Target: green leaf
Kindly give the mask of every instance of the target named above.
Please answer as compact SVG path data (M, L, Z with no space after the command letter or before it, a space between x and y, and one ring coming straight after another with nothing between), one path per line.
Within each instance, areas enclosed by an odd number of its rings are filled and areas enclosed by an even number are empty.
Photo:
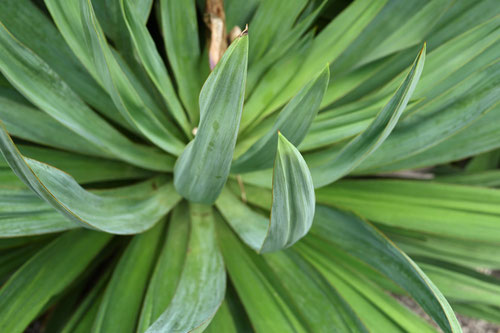
M467 240L498 243L500 214L498 203L500 199L500 190L476 187L409 180L344 180L331 186L316 191L317 202L330 205L355 212L373 221L386 225L443 237L452 237Z
M195 139L191 141L177 161L174 170L174 183L178 192L186 198L194 202L213 203L221 192L229 173L243 106L244 93L247 67L248 36L244 35L233 42L208 78L200 94L200 122Z
M121 11L134 45L142 64L156 87L162 95L169 110L187 135L191 136L191 129L187 118L182 106L179 101L162 59L150 34L145 24L141 21L133 1L127 0L120 0Z
M264 259L279 278L281 283L295 303L300 312L302 319L306 322L310 332L320 332L326 329L336 332L367 332L369 331L363 322L355 313L349 304L347 299L342 298L335 289L335 286L330 286L314 267L292 250L288 250L265 255Z
M279 135L278 146L273 177L273 200L271 212L270 224L267 236L262 245L261 252L269 252L279 250L292 245L305 235L309 230L312 224L315 208L315 197L312 179L307 166L300 153L280 132Z
M118 234L129 234L141 232L150 228L181 199L170 183L166 183L165 178L161 177L133 192L126 188L119 189L114 196L100 196L86 191L69 175L53 167L22 156L4 129L0 131L0 150L13 170L22 181L43 199L67 218L79 225Z
M224 189L216 202L217 207L228 222L246 244L256 251L263 253L281 250L292 245L303 237L309 230L313 220L315 208L315 195L311 177L308 168L299 151L279 133L278 145L274 169L271 214L269 220L243 203L228 189Z
M123 160L135 165L158 170L165 170L165 165L169 164L170 157L161 153L155 149L134 143L116 130L91 110L70 88L59 76L48 67L46 63L12 36L8 30L0 22L0 70L29 100L56 120L100 149L115 158Z
M311 245L306 246L302 243L297 247L297 251L309 260L321 273L338 291L347 301L361 321L368 327L376 327L377 331L386 332L435 332L437 331L415 313L401 304L384 290L375 284L371 279L371 277L354 270L350 263L352 257L348 254L348 262L338 262L336 260L339 253L335 252L336 248L327 244L320 239L308 238L306 242Z
M91 60L94 66L99 69L98 74L111 97L122 114L128 121L136 127L149 139L159 147L172 154L177 155L181 153L184 147L184 143L173 134L171 124L169 128L169 121L163 112L153 102L148 102L134 84L130 81L129 76L122 68L121 64L115 56L107 42L97 19L90 0L80 0L81 10L81 17L86 44L93 51Z
M135 332L135 329L144 295L149 279L151 270L154 264L156 257L157 250L164 228L164 223L159 223L154 228L142 234L134 236L128 245L121 257L106 288L104 295L100 304L99 310L93 326L92 332Z
M331 243L354 256L364 261L394 281L411 295L445 332L461 332L460 326L453 311L443 295L415 263L380 232L367 222L350 213L346 213L318 205L314 228L311 232L317 237L327 240Z
M276 153L278 138L278 131L288 138L291 143L295 146L299 146L306 135L314 118L316 117L318 110L329 80L329 70L327 65L320 73L305 86L299 92L284 108L280 113L272 128L232 164L231 169L231 173L240 173L272 167L273 159Z
M186 255L188 242L190 225L189 220L189 211L188 206L184 203L182 203L174 209L168 226L167 235L165 241L152 276L150 280L148 288L143 304L137 331L139 333L145 332L151 324L155 322L168 306L174 296L182 271Z
M220 217L217 222L217 235L229 276L256 332L305 332L307 331L291 308L293 302L286 302L280 289L280 284L276 281L276 277L262 257L253 252L242 244Z
M208 325L223 301L226 287L226 277L223 260L216 243L213 209L209 206L190 204L191 229L184 267L175 293L169 306L149 328L146 332L201 332Z
M55 26L48 16L38 8L36 4L28 0L7 0L2 2L2 10L0 14L0 20L20 43L24 45L38 56L66 82L71 88L78 95L87 103L109 118L130 130L134 131L133 127L122 117L107 94L86 71L78 59L72 52Z
M3 183L0 189L0 238L15 237L59 232L71 229L78 228L76 224L60 214L56 211L47 203L41 199L34 193L31 190L23 188L20 189L6 188Z
M72 314L63 327L60 332L63 333L86 333L91 331L93 323L98 312L102 299L104 289L109 278L109 274L105 273L86 295L77 308Z
M15 333L23 331L50 300L64 290L74 279L80 275L112 237L108 234L82 230L67 233L59 237L44 248L28 261L5 283L0 291L0 326L3 331Z
M331 160L317 167L313 167L311 171L313 178L315 187L322 187L335 181L351 171L379 147L389 135L394 128L398 120L405 108L416 86L422 72L425 59L425 43L405 80L388 103L365 131L351 141Z
M198 30L198 22L194 0L188 0L180 2L175 0L160 0L161 25L168 59L173 71L179 91L179 95L187 111L192 124L196 124L201 113L202 106L198 107L197 102L198 96L205 76L200 74L199 65L201 58ZM208 70L208 61L206 60L207 66Z

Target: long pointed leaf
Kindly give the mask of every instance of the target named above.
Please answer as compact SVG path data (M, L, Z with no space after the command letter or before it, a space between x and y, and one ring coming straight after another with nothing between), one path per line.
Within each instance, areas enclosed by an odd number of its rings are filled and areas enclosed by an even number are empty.
M273 159L276 153L278 138L277 132L279 131L295 146L299 146L306 135L318 111L322 99L328 85L329 77L329 69L327 65L319 75L309 82L285 107L280 113L272 128L231 165L231 173L240 173L272 167Z
M451 307L437 288L413 261L380 232L364 220L350 213L346 213L322 206L318 206L316 222L312 233L316 236L327 240L336 246L367 263L394 281L408 292L436 322L445 332L461 332L460 326Z
M312 173L315 187L319 187L324 186L333 182L350 172L380 146L393 130L398 120L405 108L416 86L422 72L425 59L425 43L405 80L388 103L366 130L347 144L333 159L319 166L312 168L311 173Z
M229 173L243 106L244 93L247 68L248 46L248 36L244 35L233 42L207 80L200 94L200 122L195 139L188 145L176 163L174 170L174 183L178 192L191 201L209 204L214 202L224 186Z

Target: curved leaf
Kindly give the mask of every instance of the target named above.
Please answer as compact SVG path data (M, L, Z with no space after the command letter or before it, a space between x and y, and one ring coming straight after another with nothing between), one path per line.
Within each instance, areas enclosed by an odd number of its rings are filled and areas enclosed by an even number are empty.
M314 227L311 233L320 238L324 239L352 255L362 260L394 281L411 295L445 332L461 332L460 326L453 311L447 301L438 289L412 260L372 225L351 213L343 212L322 206L318 206Z
M172 185L161 178L154 181L140 191L131 191L127 189L121 189L114 196L102 196L91 193L85 190L69 175L53 167L22 156L3 127L0 130L0 150L13 170L23 182L58 211L78 225L118 234L131 234L141 232L150 228L180 200Z
M232 173L240 173L268 168L272 167L273 160L276 153L278 138L277 131L282 132L294 146L299 146L306 135L313 121L317 114L322 99L328 85L329 77L329 68L327 65L318 75L299 91L299 92L284 108L280 113L273 126L270 130L246 151L245 153L232 163L231 170Z
M311 169L315 187L322 187L335 181L351 171L379 147L389 135L395 126L398 120L405 108L415 88L422 72L425 59L425 52L426 46L424 44L405 80L388 103L365 131L351 141L331 160L321 165Z
M228 177L242 111L247 68L248 46L248 36L244 35L233 42L208 78L200 94L200 122L195 139L191 141L177 161L174 170L174 183L178 192L186 198L193 202L199 202L210 204L214 202L220 193Z
M273 202L271 212L270 225L268 233L263 243L261 252L269 252L278 250L292 245L305 235L309 230L312 224L315 210L315 197L312 179L307 166L299 151L279 132L278 146L273 177Z
M163 314L148 328L147 333L162 332L183 332L202 331L208 325L223 301L226 287L226 277L223 260L216 243L215 232L215 223L212 208L208 206L190 204L191 229L184 267L175 293L170 304Z

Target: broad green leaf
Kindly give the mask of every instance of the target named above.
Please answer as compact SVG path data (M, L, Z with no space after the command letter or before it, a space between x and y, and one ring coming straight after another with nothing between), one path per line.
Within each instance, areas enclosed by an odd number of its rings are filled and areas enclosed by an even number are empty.
M466 185L476 186L491 187L500 187L500 170L485 170L487 171L469 172L461 172L457 174L441 175L435 178L435 180L442 183L446 183Z
M365 0L357 0L352 3L324 28L314 40L313 44L308 51L306 56L301 59L301 65L299 70L295 72L292 78L283 79L282 82L287 84L282 85L283 89L274 97L272 102L256 112L257 115L277 109L295 95L305 83L327 63L332 63L357 37L367 26L385 5L386 0L375 1ZM246 118L241 127L245 127L256 119L256 118ZM266 91L260 92L265 95Z
M427 233L413 231L399 230L395 228L379 225L381 230L403 250L404 252L413 257L425 257L448 262L472 268L482 267L490 269L495 269L500 267L500 250L497 244L481 242L456 238L434 236Z
M168 226L167 235L155 268L151 278L143 304L137 331L139 333L145 332L151 324L153 324L169 305L175 293L182 271L186 255L189 235L189 210L186 204L181 204L174 209Z
M252 36L252 41L250 41L249 56L249 64L252 65L258 62L268 49L272 47L274 42L282 38L283 31L289 31L307 4L307 0L290 0L285 2L278 0L267 0L261 2L258 7L255 14L249 24Z
M280 113L273 126L269 131L249 148L245 153L232 163L231 170L232 173L240 173L272 167L273 160L276 153L278 138L278 131L282 133L294 146L299 146L306 135L313 120L317 113L329 80L329 70L327 65L324 70L306 85L284 108Z
M176 204L181 199L171 184L166 182L164 177L157 179L137 193L131 192L126 188L120 190L113 196L102 196L91 193L85 190L69 175L60 170L32 159L23 157L8 135L4 130L0 130L0 150L13 170L22 181L36 193L64 216L78 225L118 234L131 234L141 232L150 228Z
M443 237L454 237L459 239L498 243L500 212L498 205L500 198L500 190L476 187L409 180L346 180L316 191L317 202L353 211L373 221L386 225Z
M168 60L172 68L178 88L180 97L187 111L192 124L197 124L199 117L203 112L203 106L198 107L197 102L202 83L205 78L204 75L200 75L199 64L202 61L199 43L198 26L195 4L195 0L188 0L180 2L175 0L160 0L161 24Z
M208 326L204 331L208 333L213 332L213 333L222 332L238 332L236 324L233 317L232 317L226 300L225 300Z
M76 154L63 151L49 149L26 145L19 145L18 147L22 155L29 158L34 159L53 166L69 174L80 184L118 180L124 180L128 179L132 180L149 178L156 175L154 172L138 168L122 162Z
M178 192L186 198L194 202L213 203L223 188L229 173L243 106L244 93L247 67L248 36L244 35L233 42L224 54L204 85L199 97L200 111L200 121L196 136L188 145L176 163L174 170L174 183Z
M141 131L145 136L159 147L168 152L177 155L181 153L184 147L184 143L172 133L172 126L169 127L169 121L163 112L156 107L153 103L147 101L129 78L123 67L113 53L107 42L97 19L90 0L79 0L81 8L81 17L86 45L93 51L92 56L92 62L95 67L99 69L98 74L111 97L122 114L127 120Z
M278 25L280 29L279 34L263 56L256 62L252 63L249 69L246 92L246 96L248 96L253 92L253 88L258 84L263 75L267 71L282 58L290 56L293 52L291 52L293 46L300 42L304 33L314 23L327 1L325 0L313 10L315 3L309 3L303 11L301 16L307 15L306 16L298 19L298 21L293 28L288 29L281 25ZM253 36L255 24L251 23ZM278 12L281 15L283 11L282 5ZM270 26L265 22L262 26L266 27ZM267 37L268 30L264 30L265 34L265 37ZM276 16L274 16L272 22L276 22ZM313 12L308 12L310 7ZM278 3L275 1L269 1L272 2Z
M292 245L305 235L309 230L312 224L315 208L315 197L312 179L307 166L300 153L283 135L279 134L278 145L273 177L273 200L271 212L270 223L268 233L260 251L265 252L275 251Z
M453 304L453 305L457 312L466 316L469 317L482 319L492 323L500 324L500 308L481 304L462 303L458 302Z
M150 34L145 24L141 21L133 1L127 0L120 0L120 5L123 16L135 48L142 63L149 76L163 97L165 102L173 116L184 131L189 137L191 134L191 129L187 118L182 106L179 101L162 59Z
M36 242L31 244L17 248L0 251L0 283L2 286L12 273L13 273L39 251L41 247L45 245L44 242Z
M15 101L9 98L0 97L0 118L9 133L13 136L32 142L39 144L88 155L104 157L110 157L109 153L101 149L84 138L78 135L73 131L45 113L35 109L29 106Z
M7 0L2 2L2 10L0 14L0 20L20 43L30 49L48 64L72 89L77 94L87 103L109 118L130 130L134 131L133 127L128 124L115 107L111 99L106 93L85 70L76 56L72 52L51 20L32 2L28 0Z
M50 300L61 292L76 278L80 275L112 237L108 234L92 232L92 231L79 230L66 233L54 240L23 265L5 284L0 291L0 327L2 331L16 333L24 330Z
M495 306L500 306L500 279L480 273L475 270L444 262L435 260L429 260L425 258L417 258L418 265L436 285L443 294L452 302L474 302L487 304Z
M405 108L416 86L422 72L425 59L425 43L405 80L388 103L382 110L368 128L358 136L352 140L331 160L317 167L313 167L311 171L313 178L315 187L320 187L332 183L347 174L357 166L380 146L393 130L398 120Z
M302 243L296 249L313 264L331 284L333 287L337 288L339 292L347 301L361 321L365 323L366 327L376 327L376 331L387 332L435 332L437 331L416 314L401 304L372 281L370 281L369 275L360 274L352 269L348 263L337 262L335 257L330 256L330 252L323 252L331 249L320 240L314 239L308 239L310 243L314 243L314 249L310 246L305 247Z
M41 199L29 189L14 189L2 187L0 190L0 238L15 237L52 233L73 229L78 227L78 225L64 217L55 210L47 203Z
M230 278L256 332L307 332L307 331L292 308L294 302L287 302L286 298L287 293L280 290L281 286L276 277L262 257L253 252L242 244L220 217L217 222L217 234L220 246L228 272Z
M216 243L215 224L213 209L209 206L191 204L189 208L191 220L191 228L186 256L183 269L174 295L168 307L149 328L146 332L201 332L211 321L224 299L226 284L226 277L223 260Z
M158 223L155 227L144 233L133 237L120 259L107 286L101 302L98 313L93 326L92 332L135 332L135 330L144 295L156 257L157 250L164 228L164 223Z
M497 169L500 161L500 150L494 150L486 153L480 154L471 159L467 164L465 170L468 172L473 172L489 170L493 169Z
M415 263L380 232L367 222L353 214L343 212L322 206L318 206L314 227L311 233L317 237L324 239L354 256L364 261L390 278L410 294L445 332L461 332L460 326L453 311L443 295Z
M313 221L315 206L315 196L311 176L304 160L296 148L280 133L278 143L273 179L272 201L267 208L271 210L269 221L262 215L254 211L238 199L228 188L224 189L216 202L217 207L228 222L245 243L255 250L262 253L276 251L290 246L302 238L309 230Z
M56 120L100 149L114 157L148 169L165 170L165 166L169 164L170 157L161 153L155 149L134 143L116 130L91 110L70 88L67 84L63 82L57 74L50 69L46 63L12 36L6 28L0 22L0 70L29 100Z
M269 266L275 272L283 286L300 311L300 315L307 324L309 331L314 332L330 331L339 332L367 332L369 331L363 322L355 313L349 304L347 299L343 299L333 287L316 271L312 265L307 262L294 251L281 251L263 256Z

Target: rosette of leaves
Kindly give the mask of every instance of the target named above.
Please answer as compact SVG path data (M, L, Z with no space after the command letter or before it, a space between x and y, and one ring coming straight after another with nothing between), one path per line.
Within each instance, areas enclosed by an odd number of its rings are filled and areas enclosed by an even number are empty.
M462 1L442 0L360 0L350 1L265 0L187 1L165 0L1 0L0 5L0 235L0 332L23 332L31 323L44 332L397 332L461 332L455 312L500 323L500 281L484 272L500 268L500 173L498 169L500 141L500 7L495 0ZM434 322L433 326L396 301L389 293L411 296Z

